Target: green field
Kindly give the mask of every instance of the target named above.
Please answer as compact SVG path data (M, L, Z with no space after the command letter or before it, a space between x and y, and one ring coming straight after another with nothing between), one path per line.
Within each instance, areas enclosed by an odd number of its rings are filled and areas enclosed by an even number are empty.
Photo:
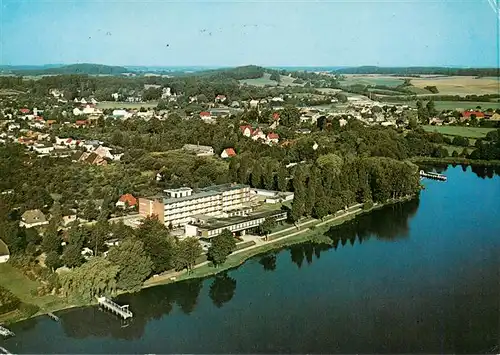
M157 101L143 102L136 103L120 102L107 101L103 102L99 102L96 106L101 109L140 109L141 107L148 108L152 108L156 107L158 103Z
M401 79L392 77L372 75L346 75L345 80L341 81L341 86L349 86L357 84L366 85L381 85L391 87L397 87L405 82Z
M273 86L277 86L277 82L273 80L270 80L270 76L272 76L268 73L264 73L264 76L260 78L254 79L249 79L239 80L240 84L245 84L253 86L263 87L267 85ZM280 78L281 79L280 86L303 86L300 84L295 84L292 82L296 79L291 77L281 75Z
M491 108L496 109L500 108L500 102L490 102L468 101L434 101L436 109L441 110L457 110L476 109L477 106L479 106L483 109ZM414 108L416 107L416 101L399 101L396 99L391 100L391 98L389 97L382 100L383 101L397 103L410 106ZM428 100L422 100L426 102Z
M456 136L461 136L471 138L484 138L488 132L495 130L494 128L465 127L459 126L437 126L425 125L421 127L423 127L425 131L432 132L437 132L445 135Z

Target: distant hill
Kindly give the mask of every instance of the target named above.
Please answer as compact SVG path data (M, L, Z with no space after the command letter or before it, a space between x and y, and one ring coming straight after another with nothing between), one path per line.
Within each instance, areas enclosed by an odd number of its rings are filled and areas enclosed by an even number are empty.
M120 66L110 66L98 64L83 63L81 64L75 64L50 67L45 67L34 69L26 68L12 67L8 71L13 74L26 76L49 75L76 74L99 75L118 75L131 72L130 70Z
M500 70L497 68L468 68L446 67L388 67L366 66L362 66L360 67L343 68L341 69L335 70L335 73L342 74L373 74L396 75L438 75L471 76L500 76Z

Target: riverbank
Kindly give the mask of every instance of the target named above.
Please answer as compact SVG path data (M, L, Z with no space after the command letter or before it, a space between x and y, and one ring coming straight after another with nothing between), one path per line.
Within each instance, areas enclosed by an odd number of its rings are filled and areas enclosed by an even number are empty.
M465 158L455 157L438 158L432 157L415 157L410 160L414 163L431 164L444 164L448 165L449 164L473 166L473 165L478 166L483 166L500 167L500 160L474 160Z
M191 272L184 271L166 273L144 281L143 289L155 286L177 282L188 279L207 277L232 269L241 265L248 259L257 255L280 249L295 244L311 241L314 236L324 234L330 227L342 224L362 214L393 204L409 200L416 196L411 196L395 200L390 200L383 204L374 204L370 209L364 209L361 204L354 205L344 211L340 211L321 220L310 218L289 227L280 229L268 235L267 240L262 240L254 245L236 251L231 254L223 265L216 268L212 266L211 262L207 261L195 265ZM12 323L38 316L67 309L95 305L97 302L84 302L80 300L70 300L61 298L54 295L41 296L33 296L33 290L36 290L36 282L25 286L26 277L22 277L22 272L9 265L1 265L0 274L5 275L3 271L8 270L13 277L6 287L13 291L22 301L39 307L39 311L32 314L24 314L20 312L11 313L0 316L0 323ZM116 296L127 292L117 292ZM1 286L6 282L0 282Z

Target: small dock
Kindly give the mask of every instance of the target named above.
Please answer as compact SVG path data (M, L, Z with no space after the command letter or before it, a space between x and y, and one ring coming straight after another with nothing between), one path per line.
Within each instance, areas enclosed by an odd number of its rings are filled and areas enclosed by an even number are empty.
M46 314L48 315L46 316L48 316L52 319L57 322L59 321L59 317L58 317L54 314L50 312Z
M447 181L447 177L445 175L433 172L426 172L422 170L420 170L420 177L422 178L426 178L443 181Z
M133 317L133 313L129 310L128 305L125 305L121 306L109 299L105 297L98 297L97 299L100 306L120 316L121 318L126 319L131 318Z
M13 332L6 328L2 326L0 326L0 335L4 336L5 337L10 337L15 336L14 332Z

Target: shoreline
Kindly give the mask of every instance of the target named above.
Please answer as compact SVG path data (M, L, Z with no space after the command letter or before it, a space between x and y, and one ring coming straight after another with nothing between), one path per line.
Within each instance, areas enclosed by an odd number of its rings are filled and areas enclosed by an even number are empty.
M456 157L457 158L449 157L445 158L425 157L415 157L410 160L414 163L430 163L439 164L456 165L479 166L491 166L495 167L500 166L500 160L474 160L466 158L462 158Z
M304 222L298 224L298 227L293 225L289 227L269 234L268 237L277 237L265 242L255 244L249 247L238 250L229 255L225 263L221 266L217 268L212 266L210 261L203 262L194 266L192 271L189 273L185 270L174 272L166 273L155 278L147 279L142 286L137 292L147 288L169 284L195 278L203 278L216 275L238 267L244 264L246 260L259 255L296 244L312 241L311 237L319 233L323 234L331 227L340 225L355 218L360 215L371 212L384 207L418 198L418 195L408 196L399 199L389 200L382 204L375 204L369 209L364 210L362 204L357 204L350 207L340 213L338 212L334 215L329 215L322 220L314 219L305 219ZM45 308L34 314L29 316L14 317L2 319L2 323L7 325L34 318L41 316L48 316L48 313L58 312L76 308L87 307L97 305L96 301L90 302L83 302L75 304L59 305L52 307ZM118 291L113 298L123 294L132 293L129 291Z

